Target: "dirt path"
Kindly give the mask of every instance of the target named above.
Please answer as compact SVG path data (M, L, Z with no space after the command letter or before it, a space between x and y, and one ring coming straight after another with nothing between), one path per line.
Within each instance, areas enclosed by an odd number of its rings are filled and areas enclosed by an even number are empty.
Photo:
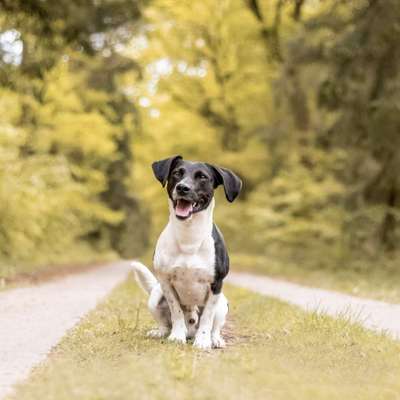
M298 306L308 311L316 311L333 316L344 314L359 322L366 328L379 332L385 331L396 339L400 339L400 305L396 304L391 304L379 301L364 299L336 292L303 286L276 279L243 273L232 273L228 274L228 282L235 285L254 291L267 296L274 297Z
M119 283L123 281L130 269L127 263L119 262L78 274L69 276L36 286L10 290L0 293L0 399L10 392L13 384L27 377L32 367L44 360L51 348L58 343L68 329L72 328L76 323Z

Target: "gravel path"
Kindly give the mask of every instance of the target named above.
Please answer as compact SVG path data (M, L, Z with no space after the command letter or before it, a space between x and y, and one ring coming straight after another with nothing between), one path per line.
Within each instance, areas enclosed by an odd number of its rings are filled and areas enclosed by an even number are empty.
M299 306L308 311L316 311L333 316L337 316L344 313L355 321L360 322L365 328L380 332L384 331L396 339L400 339L400 305L359 298L353 296L331 291L307 287L285 281L243 273L235 273L231 272L228 276L228 282L235 285L254 291L267 296L274 297L292 304Z
M67 276L61 279L31 287L13 289L0 293L0 399L12 391L12 385L27 377L33 366L43 361L52 347L58 343L68 329L72 328L76 323L119 283L126 277L129 270L128 263L119 262L82 273Z

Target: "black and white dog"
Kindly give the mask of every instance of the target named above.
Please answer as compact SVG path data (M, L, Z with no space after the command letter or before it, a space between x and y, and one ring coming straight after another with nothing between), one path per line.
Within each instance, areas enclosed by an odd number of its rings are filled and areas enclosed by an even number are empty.
M223 184L227 201L232 202L238 195L242 186L241 180L230 170L201 162L184 161L180 155L154 162L152 166L154 174L164 187L167 182L167 188L170 214L168 223L158 239L154 255L154 268L157 279L142 263L132 262L138 283L150 294L148 305L150 311L158 323L158 328L149 332L150 336L161 337L168 335L168 340L185 343L187 338L194 337L194 346L201 349L219 348L225 345L221 332L228 310L228 302L222 291L223 280L229 271L229 259L222 235L213 221L214 199L214 188Z

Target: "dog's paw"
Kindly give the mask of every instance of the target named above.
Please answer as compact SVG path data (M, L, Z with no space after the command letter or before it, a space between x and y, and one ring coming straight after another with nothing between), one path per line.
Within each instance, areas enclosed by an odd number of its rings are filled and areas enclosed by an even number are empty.
M211 339L210 334L199 334L201 335L196 335L193 345L195 347L198 349L203 350L210 350L212 346L212 342Z
M220 334L216 335L213 335L211 339L212 343L212 347L215 348L224 348L226 345L225 341Z
M151 329L151 330L147 332L147 337L154 338L161 338L166 337L169 332L169 330L170 329L161 327L157 329Z
M185 344L186 342L186 332L182 330L178 331L172 331L168 338L169 341L173 341L173 342Z

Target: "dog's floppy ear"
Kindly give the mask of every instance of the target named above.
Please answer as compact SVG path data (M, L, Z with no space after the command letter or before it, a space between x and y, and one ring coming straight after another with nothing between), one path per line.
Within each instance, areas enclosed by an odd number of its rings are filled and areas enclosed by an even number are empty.
M211 165L212 164L207 164L212 170L214 175L215 187L221 184L223 184L226 197L229 202L233 202L240 192L242 186L242 182L240 178L234 173L231 170L217 166Z
M170 172L173 167L177 161L182 159L182 156L178 155L176 155L169 158L153 162L152 166L153 172L158 181L162 184L163 188L164 187L167 181Z

